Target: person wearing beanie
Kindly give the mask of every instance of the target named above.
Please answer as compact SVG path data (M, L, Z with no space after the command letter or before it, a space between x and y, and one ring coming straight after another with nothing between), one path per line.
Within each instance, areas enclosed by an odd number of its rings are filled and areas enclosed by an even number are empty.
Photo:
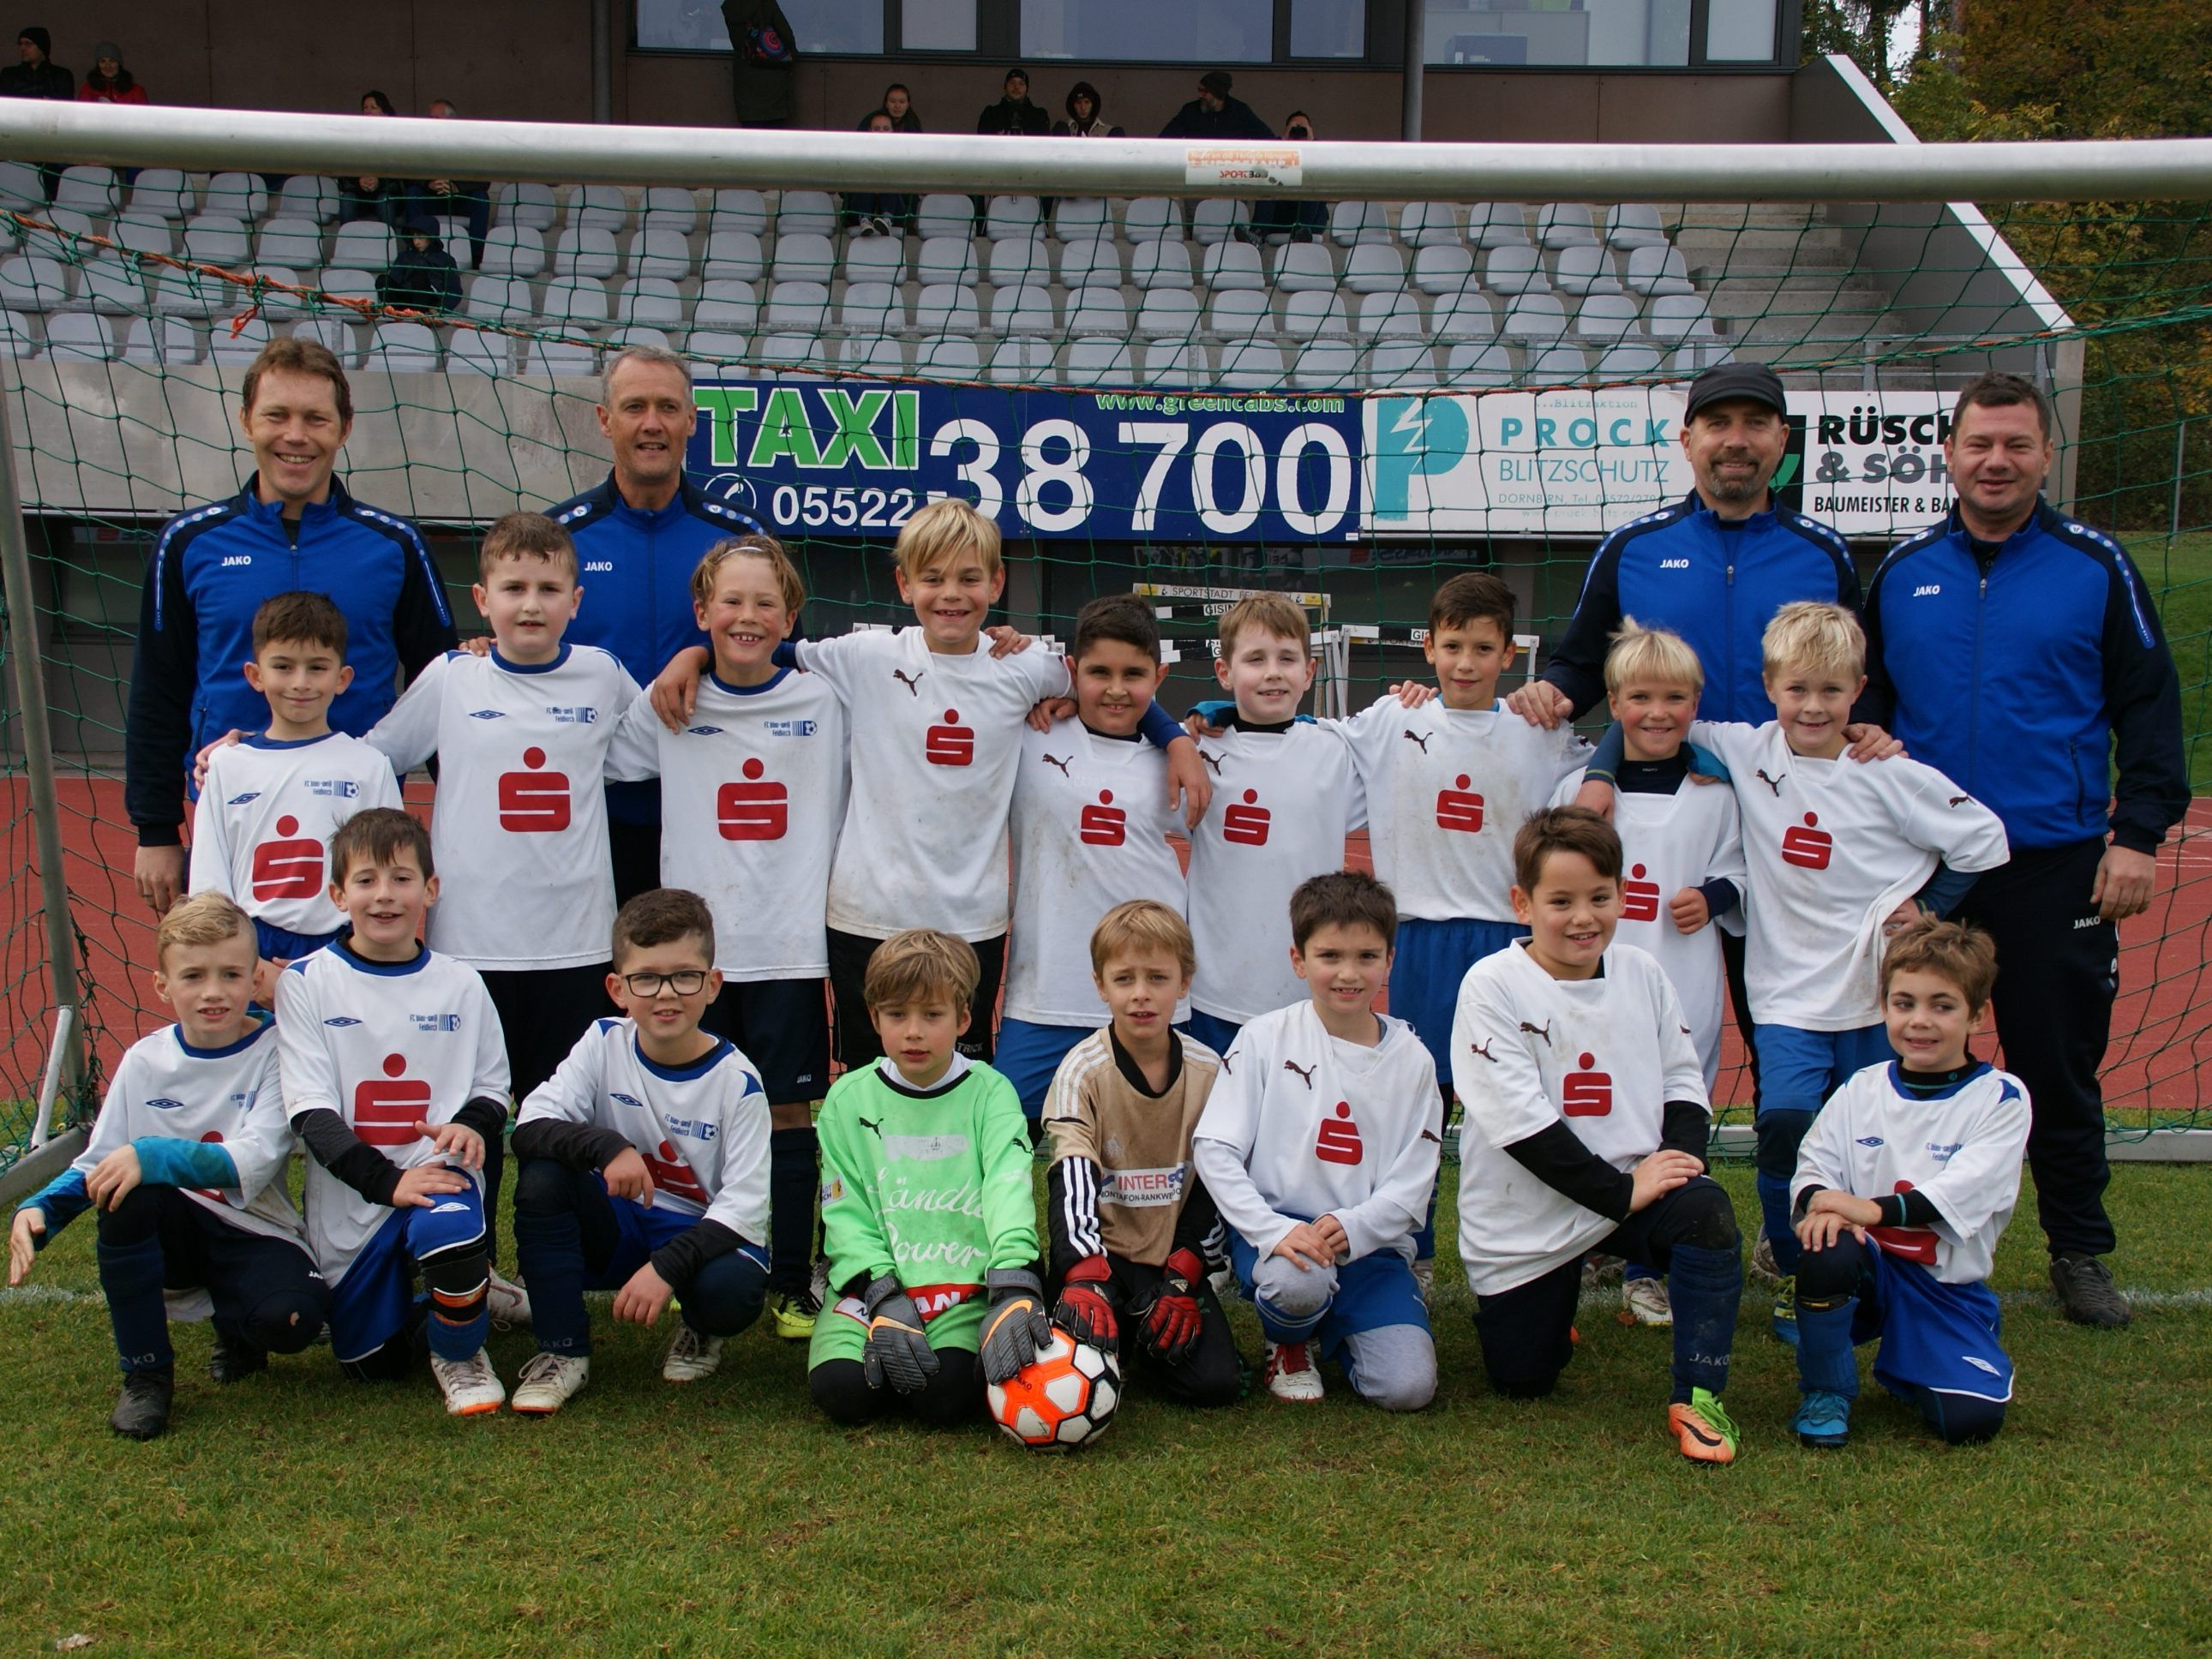
M145 105L149 100L146 92L124 64L120 47L112 41L101 40L95 45L95 69L87 76L76 91L76 101Z
M1030 79L1025 70L1018 67L1009 70L1004 77L1002 98L982 109L977 119L975 131L981 136L1048 136L1051 120L1045 111L1030 100Z
M1070 89L1065 102L1066 118L1053 125L1054 136L1097 137L1125 137L1123 127L1109 125L1103 116L1103 101L1097 89L1089 82L1079 82Z
M32 26L20 31L17 42L20 62L0 70L0 95L69 101L76 98L76 80L70 70L51 61L51 33L42 27Z
M1160 137L1189 139L1273 138L1273 131L1249 106L1230 95L1233 82L1229 73L1214 69L1200 78L1200 96L1183 106L1161 131Z

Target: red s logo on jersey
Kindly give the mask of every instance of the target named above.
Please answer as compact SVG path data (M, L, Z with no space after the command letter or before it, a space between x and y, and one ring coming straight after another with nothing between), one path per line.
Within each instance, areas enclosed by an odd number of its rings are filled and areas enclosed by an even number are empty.
M974 763L975 730L959 724L957 710L947 708L944 714L944 723L928 726L925 735L925 758L930 764L963 768Z
M1828 868L1833 848L1833 836L1817 828L1817 814L1807 811L1802 826L1792 825L1785 830L1781 840L1781 856L1785 863L1813 870Z
M665 1139L659 1145L657 1152L642 1155L655 1188L672 1195L705 1206L711 1200L687 1160Z
M1079 841L1086 845L1118 846L1124 844L1126 837L1126 812L1112 805L1113 795L1111 790L1101 790L1097 804L1087 804L1083 807L1079 820Z
M1567 1073L1562 1079L1562 1115L1567 1117L1590 1117L1609 1115L1612 1108L1611 1074L1592 1069L1596 1063L1594 1054L1585 1052L1578 1056L1578 1070Z
M1875 1226L1868 1230L1869 1235L1884 1252L1932 1268L1936 1266L1938 1240L1932 1229L1919 1227ZM1912 1183L1901 1179L1894 1183L1893 1192L1900 1194L1912 1191Z
M788 791L781 782L763 782L764 763L755 757L742 763L743 781L727 781L718 790L716 808L720 837L732 841L769 841L784 837L788 822Z
M386 1080L366 1079L356 1085L353 1105L355 1134L366 1145L376 1146L405 1146L419 1139L415 1125L426 1121L433 1094L427 1081L404 1079L405 1060L403 1055L394 1054L386 1056L381 1067Z
M569 781L565 774L545 770L546 754L543 749L532 746L523 753L524 770L501 774L497 780L497 804L500 828L513 833L556 833L567 830L571 822Z
M1484 819L1484 797L1469 790L1470 778L1467 774L1455 777L1454 787L1439 791L1436 803L1436 820L1438 827L1446 830L1473 833L1481 830Z
M1364 1145L1355 1121L1352 1119L1349 1102L1339 1101L1334 1109L1334 1116L1323 1116L1315 1146L1315 1156L1319 1162L1355 1166L1363 1160Z
M1223 840L1227 842L1263 847L1267 842L1272 816L1270 810L1257 805L1257 791L1248 788L1243 792L1242 803L1226 806L1223 817Z
M1646 866L1638 863L1632 868L1629 879L1623 883L1623 904L1621 919L1626 921L1649 922L1656 920L1659 910L1660 889L1657 884L1646 880Z
M320 842L306 838L273 840L258 845L254 850L252 864L252 893L258 901L314 897L324 890L325 847ZM300 827L298 818L289 815L280 817L275 826L279 837L296 837Z

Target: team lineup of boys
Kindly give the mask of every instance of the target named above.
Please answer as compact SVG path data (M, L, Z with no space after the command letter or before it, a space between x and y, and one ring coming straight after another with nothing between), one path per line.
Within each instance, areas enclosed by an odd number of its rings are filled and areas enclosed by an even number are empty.
M1625 620L1602 661L1613 726L1597 750L1498 702L1515 652L1512 592L1490 573L1455 574L1434 593L1423 653L1437 675L1340 722L1298 715L1315 670L1306 614L1285 595L1246 598L1219 619L1220 702L1177 724L1152 701L1166 671L1151 607L1117 595L1084 606L1066 657L984 623L1005 583L995 526L955 499L916 512L895 548L913 627L793 641L805 588L782 547L759 532L719 541L690 577L699 633L649 691L608 651L562 638L584 596L574 540L553 518L510 514L483 537L475 592L490 646L434 659L360 738L330 723L349 679L348 617L321 592L283 592L255 607L245 676L267 723L204 754L185 897L161 919L155 988L176 1016L121 1060L86 1153L14 1217L9 1281L87 1207L125 1378L113 1428L148 1438L168 1425L180 1297L212 1310L216 1381L236 1381L327 1334L349 1376L399 1377L424 1350L450 1413L558 1412L590 1374L589 1289L641 1325L678 1310L663 1376L696 1382L766 1309L778 1334L808 1340L811 1394L832 1420L963 1420L1060 1326L1190 1404L1229 1404L1244 1383L1222 1295L1255 1303L1274 1397L1320 1399L1324 1362L1381 1407L1420 1409L1437 1385L1429 1317L1437 1170L1450 1099L1463 1109L1458 1238L1489 1382L1517 1398L1553 1391L1592 1257L1630 1264L1630 1307L1674 1328L1667 1433L1689 1459L1731 1462L1741 1434L1722 1403L1744 1273L1736 1216L1704 1164L1725 1007L1723 933L1740 934L1761 1069L1759 1230L1784 1278L1773 1328L1798 1350L1803 1443L1845 1443L1862 1342L1880 1340L1874 1375L1952 1443L1996 1434L2013 1389L1989 1268L2018 1194L2031 1106L2020 1079L1972 1058L1999 966L1988 935L1942 917L2008 854L2005 825L1961 785L1850 717L1866 685L1867 636L1847 606L1801 599L1775 608L1760 641L1765 722L1697 720L1706 668L1680 634ZM654 779L661 789L660 884L617 906L605 783ZM509 1396L483 1349L496 1286L538 1339ZM511 1100L514 1247L527 1301L491 1268ZM431 825L400 811L398 777L437 757ZM1041 1242L1030 1170L1040 1139L1051 1158ZM1376 874L1343 868L1347 836L1365 829ZM302 1212L286 1195L294 1149L307 1152Z

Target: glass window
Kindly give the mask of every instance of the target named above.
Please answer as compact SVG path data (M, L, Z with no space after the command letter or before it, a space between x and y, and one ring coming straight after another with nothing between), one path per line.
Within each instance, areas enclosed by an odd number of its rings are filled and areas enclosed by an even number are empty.
M1776 0L1710 0L1705 55L1709 62L1768 62L1775 57Z
M802 52L881 54L885 49L884 0L784 0L784 6ZM717 0L636 0L636 39L640 48L677 50L729 50L731 45ZM971 49L974 0L968 0L971 34L969 45ZM925 9L950 9L943 4Z
M1366 40L1366 0L1291 0L1290 54L1294 58L1360 58L1364 56Z
M1273 55L1273 0L1206 0L1200 5L1184 0L1020 0L1021 54L1030 59L1123 60L1230 64L1268 62Z
M1423 0L1425 62L1434 64L1535 64L1596 67L1686 64L1688 61L1691 0ZM1759 58L1772 57L1772 0L1741 0L1746 5L1765 5L1769 21Z
M902 46L909 50L974 52L977 43L977 0L902 0L901 9Z

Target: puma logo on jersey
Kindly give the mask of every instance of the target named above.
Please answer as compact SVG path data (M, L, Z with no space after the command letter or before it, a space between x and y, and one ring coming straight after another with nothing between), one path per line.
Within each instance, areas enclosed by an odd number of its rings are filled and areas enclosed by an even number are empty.
M1048 754L1043 754L1041 757L1045 763L1056 768L1061 771L1064 777L1070 776L1067 761Z
M1758 780L1767 784L1775 797L1778 799L1780 781L1787 776L1786 773L1778 777L1771 777L1764 769L1760 769L1753 774Z
M1401 732L1401 736L1407 739L1413 741L1419 745L1425 757L1427 753L1428 735L1410 731Z
M1537 1036L1547 1043L1547 1048L1551 1046L1551 1022L1547 1021L1541 1028L1525 1020L1519 1023L1519 1029L1522 1033Z
M1912 597L1925 597L1939 595L1942 590L1940 583L1935 584L1924 584L1915 587L1912 592Z
M1660 562L1659 568L1663 570L1680 569L1686 570L1691 568L1691 562L1687 557L1663 558Z
M1312 1075L1314 1067L1302 1067L1286 1060L1284 1063L1284 1069L1297 1075L1310 1091L1313 1086Z
M1497 1058L1492 1051L1492 1040L1479 1044L1469 1044L1470 1051L1475 1054L1492 1063L1498 1063Z
M905 686L915 697L919 697L919 680L927 671L919 671L910 678L903 670L892 670L892 677Z
M855 1121L858 1126L877 1134L879 1139L882 1138L881 1121L871 1121L856 1115Z
M1967 795L1961 794L1948 798L1947 805L1950 807L1954 808L1961 805L1969 803L1972 798Z
M1218 776L1221 769L1221 762L1218 757L1201 748L1200 751L1200 758Z
M221 568L231 568L249 567L252 562L252 555L227 555L221 560Z

